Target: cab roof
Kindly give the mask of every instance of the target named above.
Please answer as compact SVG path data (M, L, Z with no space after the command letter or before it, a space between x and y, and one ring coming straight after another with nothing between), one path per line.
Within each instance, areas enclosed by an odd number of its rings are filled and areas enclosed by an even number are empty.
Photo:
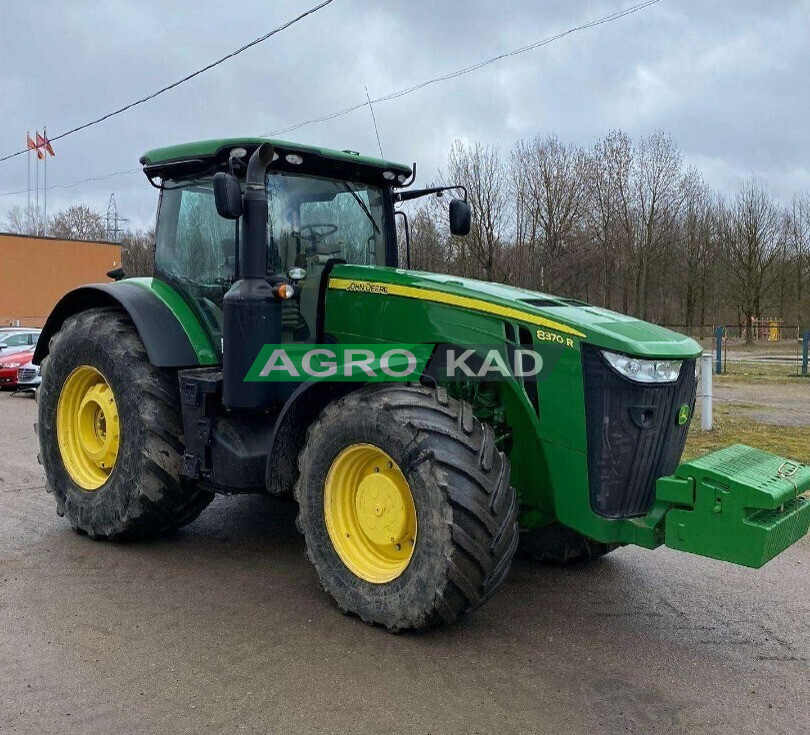
M244 148L249 155L262 143L271 143L279 157L271 167L286 170L304 169L310 171L317 169L338 170L349 175L353 172L363 171L367 174L359 178L381 178L384 172L389 171L398 176L411 177L412 170L410 166L378 158L363 156L350 151L340 151L274 139L255 137L241 137L198 141L150 150L139 159L148 177L168 178L179 173L185 175L193 170L213 170L226 167L231 151L235 148ZM286 156L296 153L304 159L304 163L298 166L287 163ZM389 185L397 181L388 180Z

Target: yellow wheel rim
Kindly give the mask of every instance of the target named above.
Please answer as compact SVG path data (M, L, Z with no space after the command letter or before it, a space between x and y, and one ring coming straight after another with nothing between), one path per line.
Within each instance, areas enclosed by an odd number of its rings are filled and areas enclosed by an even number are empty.
M415 547L417 531L417 520L413 497L406 479L399 467L386 452L371 444L354 444L343 450L333 461L326 478L324 493L324 507L327 530L331 541L341 560L355 575L368 582L379 584L388 582L400 576L409 564Z
M85 490L97 490L105 483L113 469L120 446L120 428L118 412L113 392L106 379L96 368L84 365L76 368L68 377L62 387L57 406L57 439L63 465L73 481Z

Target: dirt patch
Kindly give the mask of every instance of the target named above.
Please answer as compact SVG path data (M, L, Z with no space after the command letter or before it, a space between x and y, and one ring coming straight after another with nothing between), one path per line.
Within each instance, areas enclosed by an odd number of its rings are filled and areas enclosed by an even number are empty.
M782 410L777 411L771 410L743 410L743 414L754 422L776 426L791 427L810 426L810 419L807 415L796 412L789 412Z
M775 383L762 382L752 383L730 381L726 382L717 381L714 386L715 399L720 402L742 406L742 412L753 420L762 423L780 426L810 426L810 381L797 379L794 381Z

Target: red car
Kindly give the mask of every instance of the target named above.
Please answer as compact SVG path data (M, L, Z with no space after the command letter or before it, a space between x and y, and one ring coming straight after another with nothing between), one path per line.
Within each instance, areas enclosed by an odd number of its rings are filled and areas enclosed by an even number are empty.
M0 389L5 388L12 388L17 386L17 376L18 368L28 363L33 359L33 348L31 351L17 352L7 355L0 354Z

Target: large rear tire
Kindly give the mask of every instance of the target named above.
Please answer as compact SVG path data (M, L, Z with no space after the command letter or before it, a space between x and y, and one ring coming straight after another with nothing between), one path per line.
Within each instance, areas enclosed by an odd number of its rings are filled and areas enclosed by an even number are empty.
M329 405L309 430L306 444L299 458L300 476L295 493L300 506L298 523L306 541L307 552L326 591L334 597L340 609L394 631L426 628L453 621L486 602L504 581L518 543L517 498L509 482L509 460L495 448L493 430L474 418L470 405L449 398L446 392L421 385L386 385L363 388Z
M74 529L95 538L115 540L153 536L170 531L191 522L210 502L214 495L183 479L180 473L183 450L181 410L176 372L152 366L132 322L124 312L108 308L94 308L68 318L49 343L49 354L42 364L43 379L38 403L38 429L41 462L45 469L47 489L55 496L58 514L67 517Z

